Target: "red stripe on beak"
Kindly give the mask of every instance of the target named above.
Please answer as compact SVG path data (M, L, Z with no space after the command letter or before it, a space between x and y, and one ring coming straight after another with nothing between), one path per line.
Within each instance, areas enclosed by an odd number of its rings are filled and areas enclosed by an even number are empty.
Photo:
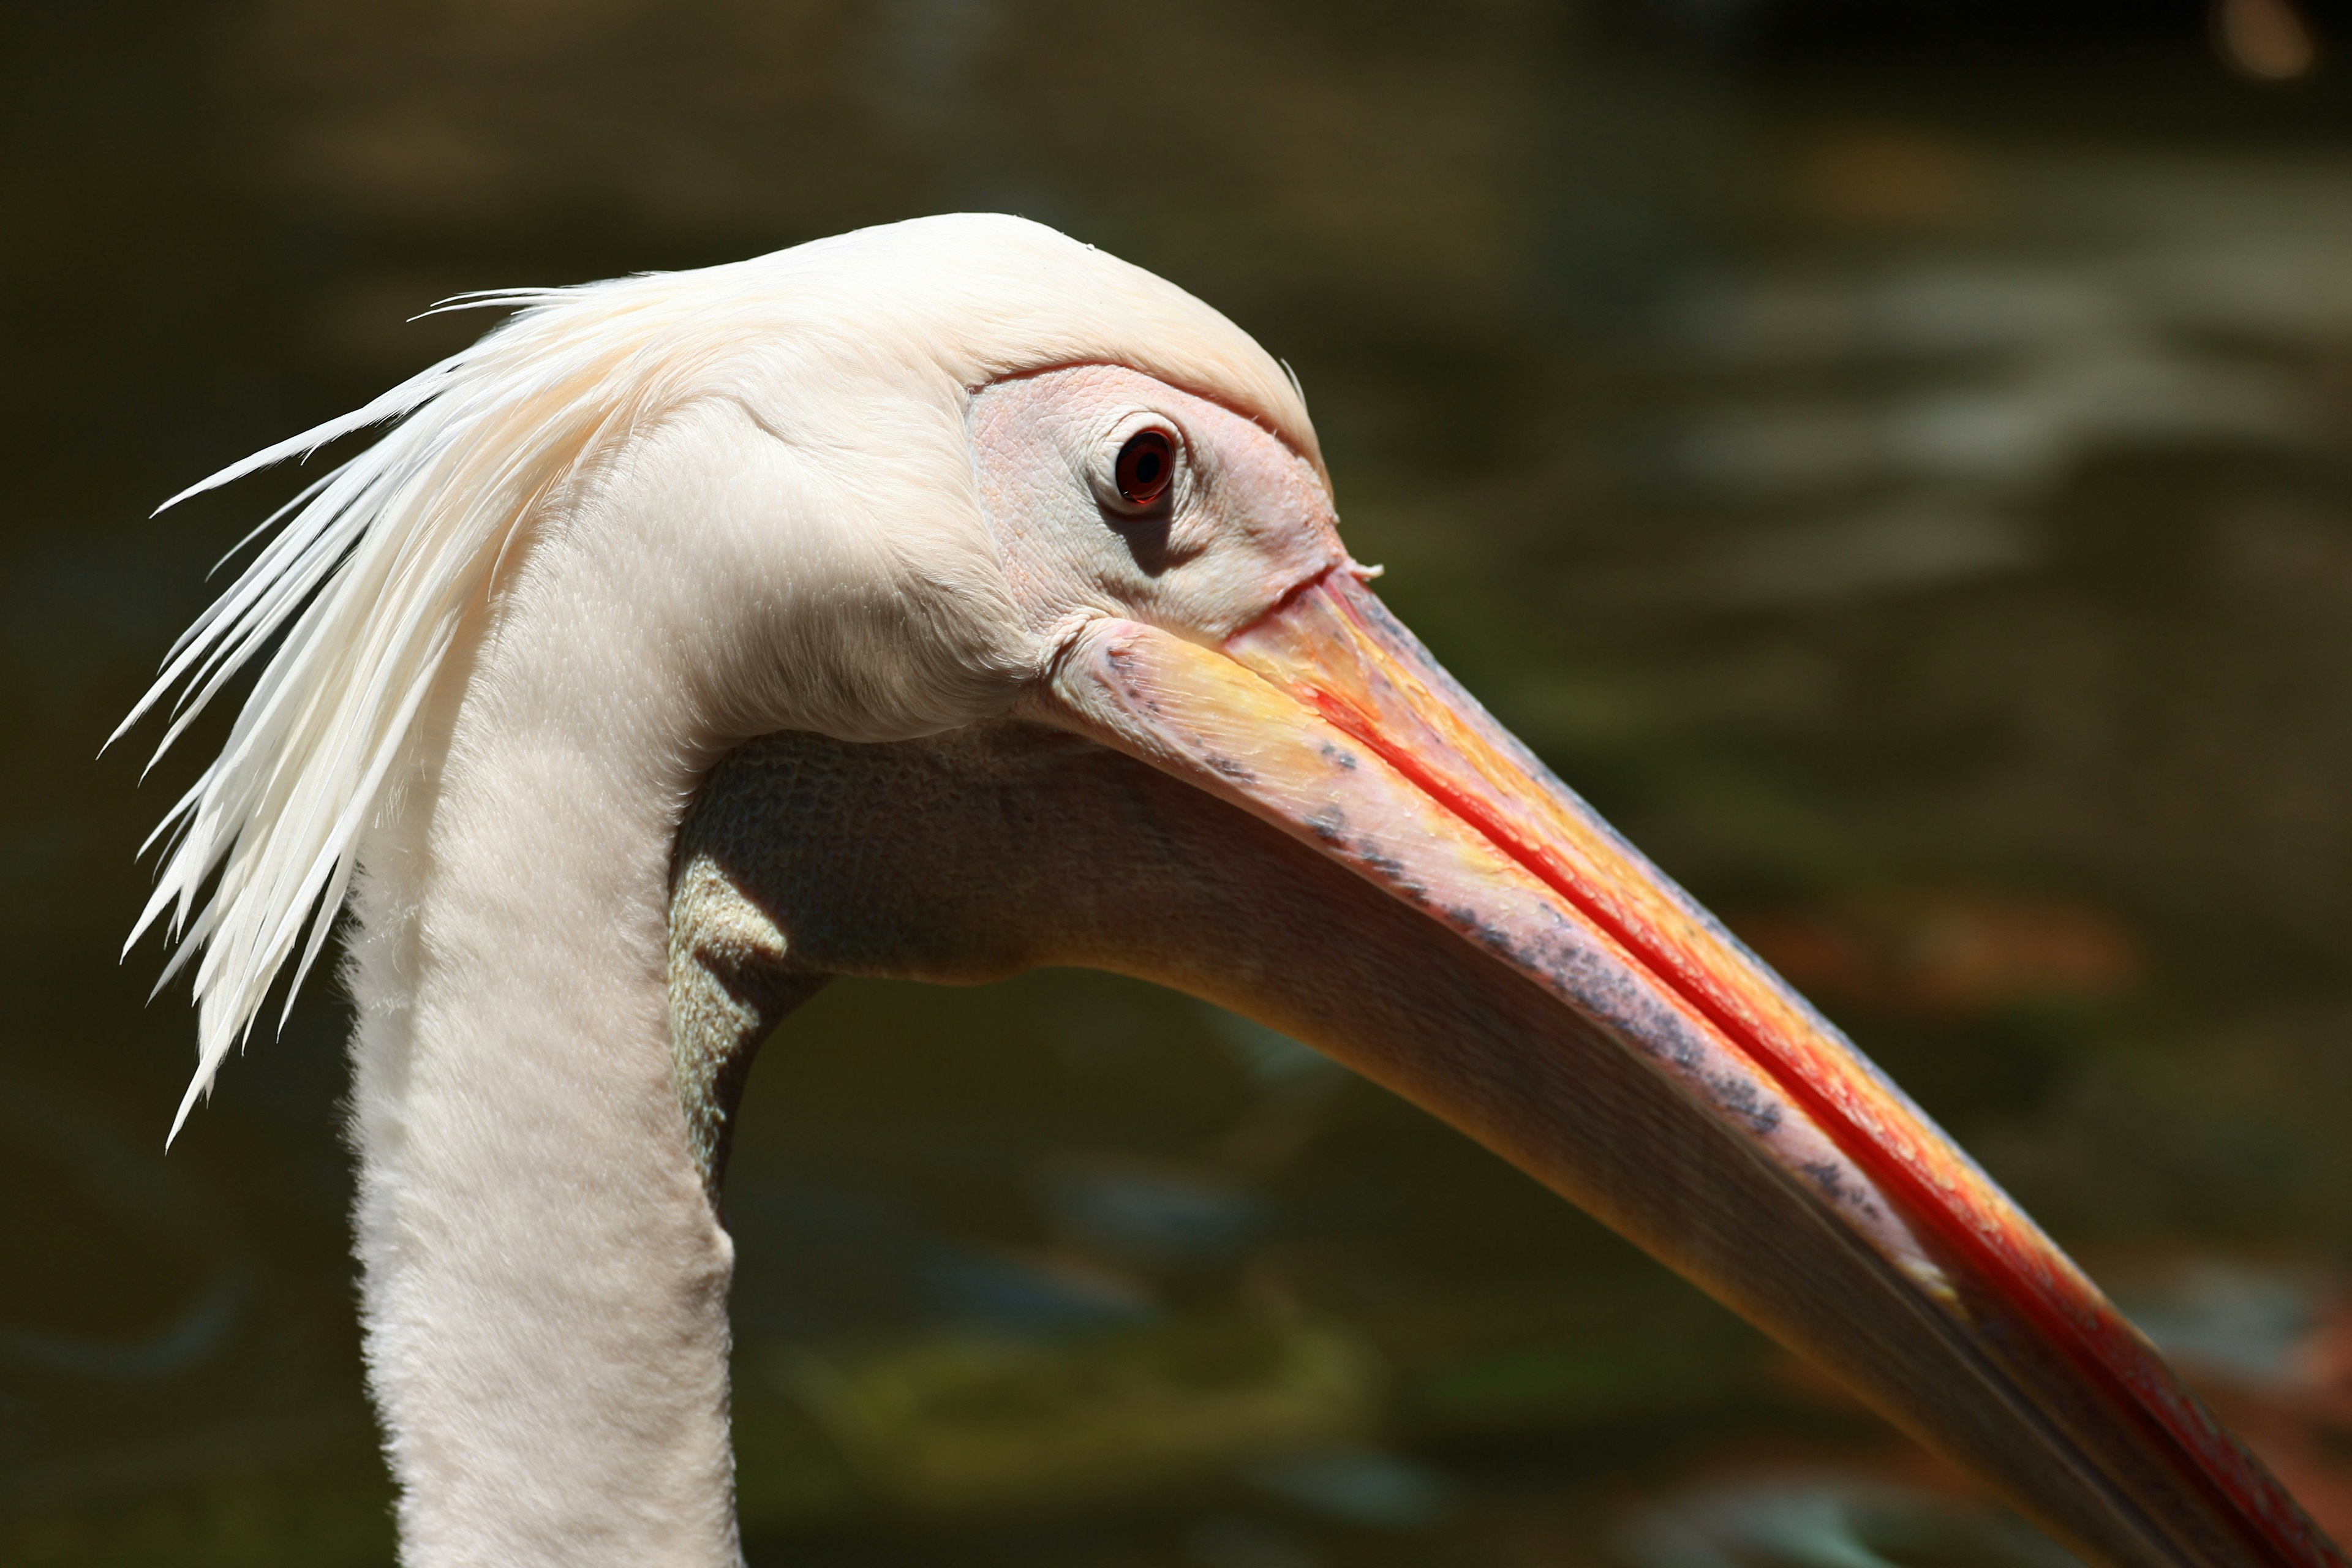
M1625 948L1795 1101L1935 1236L1996 1286L2001 1297L2145 1429L2153 1447L2175 1448L2182 1484L2212 1490L2224 1514L2243 1520L2256 1555L2314 1568L2343 1561L2274 1479L2244 1452L2105 1297L1998 1186L1832 1026L1611 829L1468 698L1352 574L1337 571L1311 584L1225 646L1229 655L1289 691L1389 763Z

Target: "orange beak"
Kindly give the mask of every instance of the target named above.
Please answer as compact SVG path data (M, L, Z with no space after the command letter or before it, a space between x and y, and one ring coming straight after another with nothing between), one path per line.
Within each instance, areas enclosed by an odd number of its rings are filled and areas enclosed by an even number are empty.
M1609 1092L1577 1079L1565 1044L1559 1073L1491 1072L1468 1057L1443 1075L1316 1041L1490 1144L1842 1379L1901 1426L1981 1475L2088 1558L2117 1564L2340 1568L2345 1559L2076 1268L1993 1183L1842 1035L1565 787L1454 683L1347 567L1299 588L1257 623L1211 649L1132 621L1090 622L1066 647L1051 684L1054 720L1255 814L1486 952L1494 988L1535 986L1564 1007L1561 1039L1604 1040L1667 1086L1616 1121L1577 1123L1607 1150L1569 1146L1529 1102Z

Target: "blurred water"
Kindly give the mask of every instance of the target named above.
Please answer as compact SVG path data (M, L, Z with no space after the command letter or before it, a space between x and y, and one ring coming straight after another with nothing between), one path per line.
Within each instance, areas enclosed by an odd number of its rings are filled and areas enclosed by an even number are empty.
M142 1007L153 951L112 962L145 881L130 855L202 745L135 792L136 754L87 760L205 595L202 574L290 479L142 521L153 501L230 458L350 405L463 341L464 319L405 320L454 290L713 262L917 211L998 206L1048 220L1185 283L1253 330L1304 378L1357 554L1391 567L1381 591L1508 724L1839 1018L2179 1352L2323 1518L2351 1529L2352 1341L2337 1280L2352 1211L2352 132L2326 8L2309 79L2252 82L2262 17L2236 16L2235 75L2194 15L1991 6L1967 49L1795 5L1116 5L976 0L212 4L27 8L6 24L9 514L0 525L0 921L12 1007L1 1026L0 1559L68 1563L388 1562L385 1487L361 1394L335 1131L342 1018L327 986L239 1062L167 1161L159 1150L194 1038L179 993ZM1945 1475L1717 1310L1444 1129L1249 1025L1105 976L1044 974L972 994L839 984L792 1021L755 1076L733 1171L744 1510L757 1561L1197 1563L1973 1562L2035 1555Z

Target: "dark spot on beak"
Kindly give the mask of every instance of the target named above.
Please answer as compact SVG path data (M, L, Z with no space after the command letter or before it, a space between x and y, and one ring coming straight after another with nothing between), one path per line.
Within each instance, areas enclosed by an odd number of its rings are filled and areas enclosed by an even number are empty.
M1801 1167L1802 1173L1814 1181L1825 1196L1834 1202L1845 1196L1841 1169L1835 1164L1827 1161L1807 1163Z

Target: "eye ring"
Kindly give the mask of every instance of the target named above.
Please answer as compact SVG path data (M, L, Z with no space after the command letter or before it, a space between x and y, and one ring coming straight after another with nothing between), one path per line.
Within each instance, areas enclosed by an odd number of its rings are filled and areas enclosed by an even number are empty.
M1154 508L1164 499L1173 480L1176 464L1176 442L1168 430L1155 426L1138 431L1122 445L1114 466L1114 484L1123 502L1139 510Z

